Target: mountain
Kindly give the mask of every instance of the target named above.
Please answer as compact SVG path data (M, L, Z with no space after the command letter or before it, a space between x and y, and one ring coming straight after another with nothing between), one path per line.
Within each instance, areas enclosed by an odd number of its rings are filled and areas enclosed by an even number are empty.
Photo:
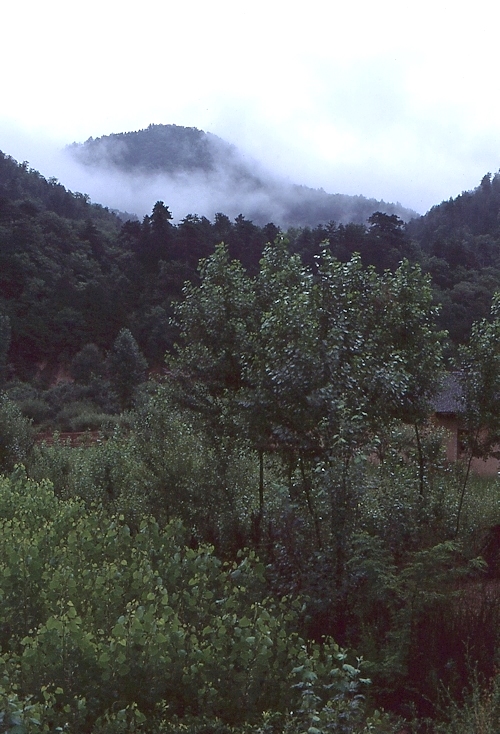
M406 229L408 236L422 249L424 269L431 275L436 295L436 302L441 304L440 324L449 331L451 339L456 342L465 342L473 321L489 316L492 295L500 289L500 172L493 175L487 173L476 188L434 206L423 216L408 222Z
M12 216L12 212L17 208L32 215L49 211L68 220L88 222L89 221L115 231L119 230L121 222L117 214L98 204L91 203L89 197L85 194L69 192L56 178L45 179L37 170L28 167L27 163L19 163L10 156L0 151L0 220Z
M408 226L409 235L418 240L423 247L432 251L442 243L459 239L467 239L470 243L474 237L489 237L500 241L500 172L493 175L487 173L476 188L470 191L465 191L455 198L451 198L433 207L423 216L415 218ZM475 246L480 245L481 241L476 241Z
M177 338L172 313L186 281L197 282L199 260L210 256L219 242L225 242L231 258L238 259L250 274L256 274L266 243L274 241L280 230L270 222L261 227L240 214L232 219L220 211L211 219L190 214L175 224L168 208L159 200L141 220L125 222L102 205L92 203L86 194L72 193L54 178L45 179L39 172L0 151L0 382L3 373L22 379L35 379L42 370L49 385L61 367L66 368L81 349L91 343L104 354L110 349L122 327L130 330L151 365L160 365ZM369 224L330 224L289 231L290 250L300 255L306 263L313 264L327 238L332 253L345 261L355 251L362 253L363 261L381 268L396 265L407 252L403 223L396 215L372 214ZM215 158L210 138L195 130L185 155L168 155L169 166L184 169L187 155L191 156L191 168L211 174L222 158ZM215 142L223 151L226 171L231 169L233 182L238 177L249 187L251 175L242 165L235 150ZM134 168L139 164L132 158L126 159L127 147L122 148L122 165ZM152 153L148 159L151 166L160 165ZM264 186L255 173L252 186ZM8 364L2 364L2 340L4 357L9 353ZM1 333L2 323L8 333L8 339ZM304 202L312 193L306 188Z
M88 195L70 192L54 178L45 179L39 172L0 152L0 341L5 341L1 328L8 325L10 347L7 374L31 380L45 364L48 381L61 366L67 366L81 349L91 343L105 354L122 328L130 329L150 364L158 366L177 339L172 314L186 281L197 282L199 260L210 256L219 242L225 242L231 258L238 259L250 274L256 274L265 244L274 241L280 230L273 224L258 225L241 214L231 219L223 202L213 218L189 214L175 224L168 207L158 200L141 220L124 221L103 206L91 203ZM338 260L346 261L357 251L365 265L372 265L380 272L395 269L403 258L419 262L432 279L437 304L441 304L439 323L455 344L466 340L472 322L488 315L492 294L500 288L500 173L484 177L478 188L434 207L427 215L405 223L395 214L372 213L366 223L341 223L339 213L327 212L338 221L285 231L290 250L312 268L325 245ZM247 188L270 190L271 184L257 168L246 167L236 149L199 131L180 128L180 136L190 143L169 153L168 145L163 146L164 160L156 158L150 135L125 134L122 140L140 141L144 148L139 156L138 146L106 144L102 140L72 148L75 154L97 159L96 178L108 180L106 167L115 169L114 175L144 182L148 175L163 183L214 177L223 165L227 180ZM317 203L341 200L345 206L367 205L363 197L338 197L295 186L301 198L293 213L297 218L311 216ZM172 133L157 125L152 134L172 141ZM275 195L285 196L274 179ZM170 173L158 173L169 166Z
M163 200L168 204L176 217L194 213L212 218L215 212L222 211L233 217L241 213L261 226L270 221L282 227L314 226L332 221L339 223L365 223L375 211L395 214L406 222L417 214L400 205L363 197L327 193L323 190L292 184L272 174L257 162L249 160L233 145L212 134L197 129L171 125L151 125L146 129L89 139L84 143L73 143L66 150L82 167L93 170L110 178L110 187L128 186L137 192L137 213L141 214L141 207L149 211L156 200ZM144 191L149 193L150 200L144 204Z
M277 236L276 226L256 222L293 223L286 233L290 249L312 267L326 240L333 255L344 261L357 251L365 265L394 269L403 257L419 261L432 278L437 303L441 303L440 322L455 343L465 341L472 322L488 315L492 294L500 288L500 173L484 176L477 188L433 207L425 216L412 219L405 226L397 214L380 213L382 202L333 194L283 183L244 159L234 146L200 130L171 126L150 126L147 130L102 138L70 147L70 154L105 187L128 180L132 191L145 189L153 202L142 219L125 223L103 205L92 204L87 194L72 193L54 178L45 179L40 173L0 152L0 310L9 318L12 330L11 359L19 373L65 353L68 360L88 341L107 351L122 326L130 328L150 362L157 363L175 338L169 325L173 302L180 297L184 280L196 280L198 259L209 256L219 241L227 243L231 257L239 259L248 271L255 274L265 244ZM175 223L160 197L168 203L174 216L179 211L170 201L180 192L201 215L187 214ZM210 220L203 215L203 207L215 203L206 193L214 190L219 199Z
M120 219L104 207L91 203L86 195L72 193L55 179L45 179L41 174L0 151L0 320L9 323L10 361L16 374L26 375L36 371L39 365L57 360L60 355L71 355L89 340L106 347L116 336L118 302L127 296L121 292L127 287L121 278L120 258L122 254L116 245L123 225Z

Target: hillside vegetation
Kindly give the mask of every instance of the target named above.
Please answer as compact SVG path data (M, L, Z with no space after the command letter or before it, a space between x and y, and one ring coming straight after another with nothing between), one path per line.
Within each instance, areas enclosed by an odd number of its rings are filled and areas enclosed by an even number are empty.
M494 734L500 723L500 688L497 668L500 585L498 478L481 479L470 474L472 460L496 456L500 438L500 304L495 216L498 175L408 226L396 215L373 210L365 224L332 222L283 231L271 221L262 227L243 217L189 215L175 225L169 208L159 200L144 220L121 222L116 215L2 154L0 167L0 730L16 734L67 733L234 734ZM451 466L443 455L443 434L432 422L433 405L449 368L460 388L461 459ZM485 318L457 295L484 283ZM489 252L487 262L460 260L468 240ZM87 432L77 445L61 440L58 431ZM479 232L471 212L482 206L489 223ZM450 281L436 279L446 267Z

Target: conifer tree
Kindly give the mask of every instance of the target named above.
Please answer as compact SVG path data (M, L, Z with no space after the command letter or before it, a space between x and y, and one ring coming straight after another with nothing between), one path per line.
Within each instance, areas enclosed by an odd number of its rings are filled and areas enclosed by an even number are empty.
M147 362L130 330L123 328L118 334L108 358L108 367L110 380L119 398L122 409L129 409L132 405L135 388L146 378Z

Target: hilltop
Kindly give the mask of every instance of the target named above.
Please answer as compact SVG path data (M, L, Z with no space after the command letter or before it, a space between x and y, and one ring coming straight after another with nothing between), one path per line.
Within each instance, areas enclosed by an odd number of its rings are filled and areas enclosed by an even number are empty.
M364 224L374 211L395 214L406 222L417 214L403 206L360 196L351 196L293 184L273 174L257 162L243 155L235 146L216 136L198 129L172 125L150 125L147 129L104 136L68 146L67 151L80 165L130 183L136 181L138 191L150 186L152 195L151 206L157 198L168 202L176 217L194 212L211 218L218 209L234 217L241 213L261 226L270 221L282 227L314 226L334 220L341 224L351 223ZM187 211L176 211L183 204Z

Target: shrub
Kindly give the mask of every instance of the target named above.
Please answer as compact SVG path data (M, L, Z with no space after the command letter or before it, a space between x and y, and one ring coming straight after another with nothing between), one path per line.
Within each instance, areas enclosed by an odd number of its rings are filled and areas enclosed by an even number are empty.
M277 601L267 597L263 566L251 552L230 564L221 563L210 546L187 547L183 527L176 521L162 530L153 520L145 518L135 533L117 516L75 500L57 500L48 482L34 483L19 470L10 480L0 479L0 626L4 630L0 660L11 721L14 696L34 704L38 716L47 696L51 699L44 715L53 717L52 726L68 723L69 731L137 731L148 718L148 731L153 731L160 707L165 719L203 716L231 727L260 722L265 711L277 712L290 722L289 731L298 733L320 721L317 731L363 732L364 710L362 691L366 684L335 643L306 644L295 631L301 604L286 598Z
M5 395L0 393L0 471L9 471L13 469L15 464L25 461L32 448L34 440L34 436L30 421L23 416L18 406Z

